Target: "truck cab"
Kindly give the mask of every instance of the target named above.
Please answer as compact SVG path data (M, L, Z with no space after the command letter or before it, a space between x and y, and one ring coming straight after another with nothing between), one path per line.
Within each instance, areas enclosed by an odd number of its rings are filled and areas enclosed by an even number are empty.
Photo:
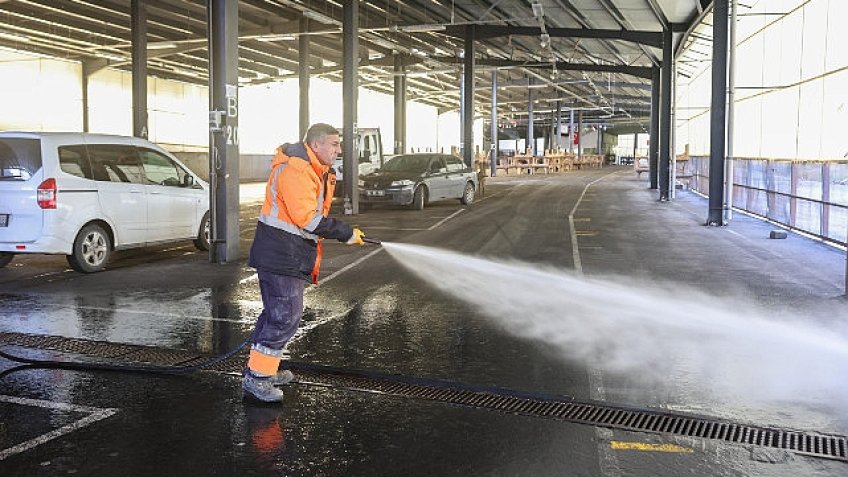
M366 175L382 167L384 160L380 129L378 128L357 128L354 138L355 140L354 149L359 158L358 171L359 176ZM336 173L337 181L335 191L335 197L343 197L344 193L343 158L343 152L337 158L332 167ZM340 130L340 136L343 140L343 131Z

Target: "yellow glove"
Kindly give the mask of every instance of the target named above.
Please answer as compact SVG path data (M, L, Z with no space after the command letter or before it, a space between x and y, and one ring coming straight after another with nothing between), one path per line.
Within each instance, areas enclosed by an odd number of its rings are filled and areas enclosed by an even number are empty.
M360 229L355 227L351 236L346 243L348 245L363 245L366 243L363 241L364 233Z

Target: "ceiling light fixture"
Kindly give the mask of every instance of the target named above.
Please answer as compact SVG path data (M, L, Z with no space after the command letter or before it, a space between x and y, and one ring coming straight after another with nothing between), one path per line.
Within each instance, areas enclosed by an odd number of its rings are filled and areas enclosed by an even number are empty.
M411 33L431 32L442 31L446 29L446 25L436 24L423 24L419 25L408 25L399 27L400 31Z
M535 18L540 19L544 16L544 13L542 4L535 0L532 4L532 8L533 14Z
M256 37L256 40L266 42L272 42L277 41L288 40L288 41L297 39L296 35L290 34L278 34L276 35L268 35L264 36Z

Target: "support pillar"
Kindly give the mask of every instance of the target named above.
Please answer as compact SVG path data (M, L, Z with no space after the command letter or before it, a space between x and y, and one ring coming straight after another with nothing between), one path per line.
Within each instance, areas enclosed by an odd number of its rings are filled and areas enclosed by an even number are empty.
M634 140L633 151L633 158L634 164L636 164L638 147L638 133L634 133L633 142Z
M709 190L709 211L706 225L715 226L723 225L723 215L725 152L727 82L728 12L728 0L714 0L712 60L712 86L710 120L710 167Z
M402 154L406 152L406 130L407 122L406 113L407 91L407 83L405 73L404 57L399 54L394 57L394 154Z
M661 92L659 154L658 184L660 194L659 201L669 201L670 154L671 150L670 144L671 134L671 109L672 97L671 84L673 64L672 43L672 33L670 28L663 31L663 56L661 74Z
M556 139L555 144L556 149L559 149L561 146L562 124L562 103L559 99L556 103L556 122L555 135Z
M305 136L309 126L310 118L309 90L310 86L310 73L309 69L310 51L310 44L309 35L306 35L309 29L309 19L303 16L300 20L300 31L301 35L298 38L298 56L299 64L298 71L299 93L299 139L302 140Z
M569 123L569 149L568 147L569 154L573 154L575 133L575 120L574 109L572 108L569 112L570 116Z
M583 112L581 109L578 113L578 122L576 134L577 142L577 155L579 161L582 157L582 132L583 128L582 124L583 118Z
M649 144L649 171L650 189L654 190L658 189L659 148L660 100L660 68L652 68L651 111L650 119ZM634 153L634 161L635 159L635 151Z
M132 75L133 133L134 137L148 138L147 88L147 21L146 8L143 0L131 0L131 37Z
M474 106L474 70L475 66L474 53L475 25L468 25L466 28L464 46L464 66L463 70L464 74L463 82L464 86L463 105L463 115L462 119L463 125L463 158L467 167L473 167L474 155L473 130Z
M239 257L239 164L238 117L238 3L226 0L208 0L209 14L209 47L210 109L216 112L221 121L211 129L210 142L210 198L211 232L210 261L214 263L224 263L236 261ZM212 114L210 114L210 127L212 122Z
M497 160L499 149L497 111L497 85L498 73L497 69L493 69L492 72L491 103L491 143L492 141L490 159L490 176L495 178L497 169Z
M532 156L535 156L535 148L534 125L534 109L533 100L534 102L533 94L534 90L532 86L534 85L534 78L530 77L528 84L528 119L527 142L525 150Z
M359 154L356 142L356 135L358 107L358 98L357 94L358 82L358 28L359 0L349 0L344 2L343 11L343 132L343 173L344 189L343 194L350 202L353 214L359 214L358 186Z

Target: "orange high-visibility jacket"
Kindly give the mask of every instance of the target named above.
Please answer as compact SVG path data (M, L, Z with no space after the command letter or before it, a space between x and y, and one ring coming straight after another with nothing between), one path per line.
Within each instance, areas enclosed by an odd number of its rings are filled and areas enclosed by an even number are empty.
M272 164L272 171L267 182L265 200L260 213L253 244L250 251L249 266L284 275L299 277L316 283L321 259L321 238L330 238L345 242L353 235L352 228L340 220L328 217L336 182L335 173L330 167L321 164L309 146L301 143L283 145L277 148Z

